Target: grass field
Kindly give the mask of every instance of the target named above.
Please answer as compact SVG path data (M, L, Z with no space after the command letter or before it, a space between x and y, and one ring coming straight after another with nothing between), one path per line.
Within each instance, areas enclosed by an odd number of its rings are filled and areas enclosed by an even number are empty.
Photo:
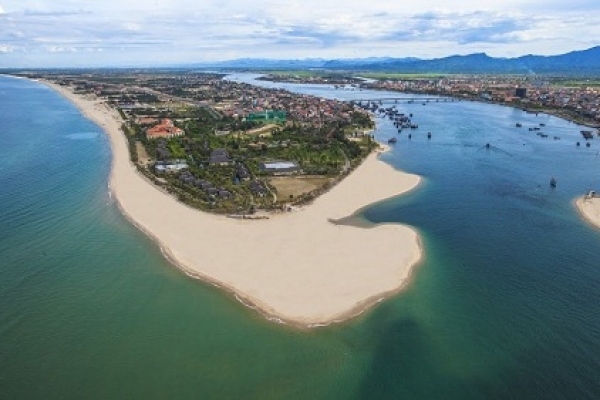
M600 87L600 80L595 79L591 80L593 79L588 80L585 79L581 80L573 80L554 82L553 83L554 86L565 87L574 87L579 88L592 87L596 87L594 88Z
M290 201L290 194L294 198L318 188L329 182L331 178L311 177L276 177L271 179L269 183L277 190L277 198L279 203L285 203Z

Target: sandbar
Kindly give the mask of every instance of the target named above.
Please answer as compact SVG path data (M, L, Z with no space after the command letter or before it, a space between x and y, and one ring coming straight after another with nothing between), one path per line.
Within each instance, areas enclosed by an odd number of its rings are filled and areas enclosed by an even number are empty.
M113 154L110 187L123 214L140 229L157 242L170 261L190 276L209 282L234 294L236 298L271 320L300 327L315 327L343 321L358 315L383 299L398 292L406 283L422 255L418 233L411 227L398 224L379 224L369 228L362 228L329 222L348 216L370 204L407 192L419 185L420 177L397 170L380 159L376 151L347 177L332 189L301 210L259 221L231 219L190 208L144 179L130 160L126 138L121 130L122 120L118 113L99 99L75 94L65 87L47 82L43 82L74 103L85 116L103 128L110 140Z
M593 198L581 197L575 200L575 204L581 214L588 222L597 227L600 228L600 198Z

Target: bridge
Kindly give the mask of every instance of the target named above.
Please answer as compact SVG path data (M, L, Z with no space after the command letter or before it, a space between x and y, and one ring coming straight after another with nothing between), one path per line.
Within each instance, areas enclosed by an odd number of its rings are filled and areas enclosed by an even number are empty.
M384 98L372 98L350 99L345 101L356 103L370 102L372 103L387 102L391 101L395 103L416 103L447 102L451 102L460 101L460 99L453 98L449 97L388 97Z

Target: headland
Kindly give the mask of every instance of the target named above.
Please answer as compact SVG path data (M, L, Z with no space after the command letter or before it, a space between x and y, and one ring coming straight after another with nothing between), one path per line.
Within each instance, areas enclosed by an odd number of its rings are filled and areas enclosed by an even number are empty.
M412 227L395 224L381 224L366 229L328 222L341 219L368 205L406 192L416 187L421 179L417 176L396 170L379 159L379 152L371 153L363 163L332 189L298 211L259 221L232 219L196 210L178 201L142 176L130 159L127 139L121 129L123 122L118 112L97 98L77 95L64 87L44 82L74 103L85 116L100 126L109 137L113 153L110 187L123 214L139 228L158 243L166 256L187 275L206 281L233 293L237 299L273 320L300 327L313 327L342 321L357 315L383 299L399 291L406 283L422 255L418 234Z

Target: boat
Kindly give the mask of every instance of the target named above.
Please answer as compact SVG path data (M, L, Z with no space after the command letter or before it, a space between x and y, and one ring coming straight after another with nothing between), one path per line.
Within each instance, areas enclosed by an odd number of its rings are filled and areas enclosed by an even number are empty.
M392 144L397 142L397 140L394 136L392 139L391 137L388 141L388 143Z
M554 188L555 186L556 188L557 183L556 179L553 177L550 182L550 186Z
M518 128L522 127L522 124L520 123L516 123L516 127Z
M592 131L588 130L582 130L580 131L582 135L586 140L593 139L593 136Z

